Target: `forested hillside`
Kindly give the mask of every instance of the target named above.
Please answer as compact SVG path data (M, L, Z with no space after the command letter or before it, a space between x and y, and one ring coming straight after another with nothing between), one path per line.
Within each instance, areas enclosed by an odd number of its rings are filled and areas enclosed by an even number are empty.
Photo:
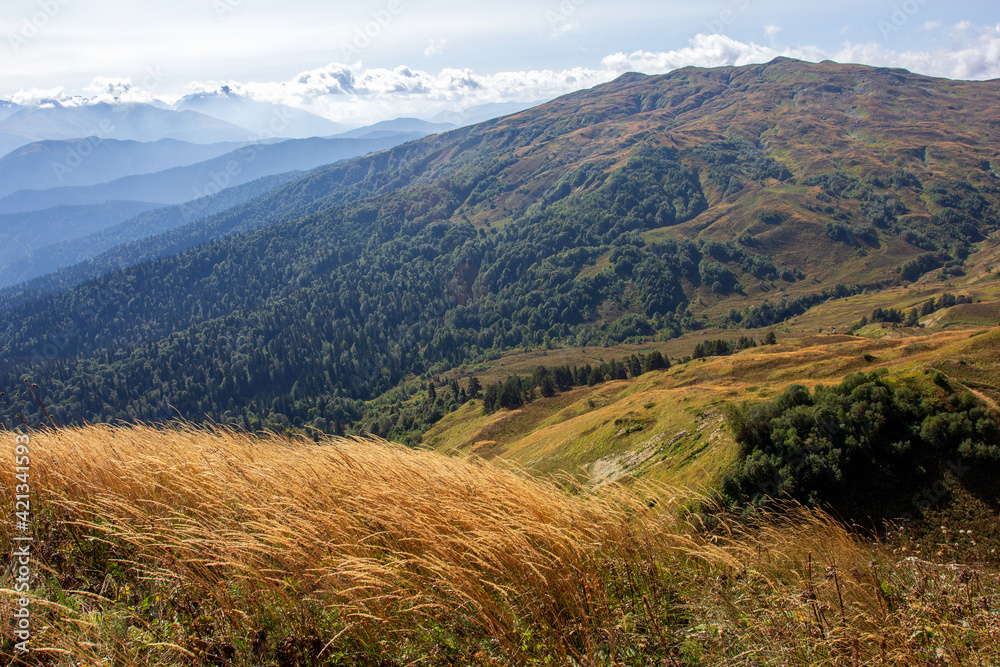
M252 230L105 276L64 293L22 303L0 314L0 386L18 387L24 377L43 386L57 421L208 419L253 428L307 428L332 431L366 417L371 399L403 401L434 375L518 348L611 344L677 336L709 325L738 328L773 325L819 304L882 286L919 280L930 272L957 274L996 228L1000 191L991 165L1000 152L999 123L980 110L1000 103L1000 85L930 79L895 70L778 60L766 66L681 70L662 77L629 76L504 119L439 135L317 172L220 216L237 217ZM30 419L40 418L26 399L19 406Z
M258 219L243 228L232 210L302 176L300 171L266 177L176 206L158 207L81 237L59 242L45 236L46 226L37 227L36 233L48 243L0 267L4 287L0 292L0 302L6 309L43 295L63 291L115 270L127 268L158 257L176 254L210 240L265 224ZM108 205L94 205L94 207L63 207L41 212L42 217L65 210L71 213L78 208L102 208ZM19 214L18 220L30 222L37 214Z
M43 190L60 187L93 185L132 175L153 173L180 166L193 164L214 158L240 148L236 143L195 144L168 139L148 143L92 137L65 141L44 141L28 144L0 157L0 199L20 190Z
M4 230L0 235L3 245L0 249L1 287L10 284L12 273L10 265L21 261L49 245L56 239L75 242L81 238L132 218L159 206L153 203L133 201L109 201L101 204L73 206L57 206L46 210L12 214L0 214L0 229Z
M87 186L69 186L17 191L0 199L0 212L13 213L41 210L58 205L83 205L115 200L155 202L161 204L181 204L268 176L293 171L306 171L342 160L378 151L425 136L421 133L389 133L371 138L316 138L275 142L247 142L226 153L198 163L170 168L154 173L143 173Z

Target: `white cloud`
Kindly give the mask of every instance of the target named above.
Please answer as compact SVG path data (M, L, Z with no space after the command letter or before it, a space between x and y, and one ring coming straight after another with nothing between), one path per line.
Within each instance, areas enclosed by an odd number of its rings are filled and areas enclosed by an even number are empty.
M890 67L900 67L926 75L969 80L983 80L1000 78L1000 33L992 28L976 28L961 24L955 28L964 34L956 36L955 45L930 51L909 51L899 52L887 49L878 44L845 44L843 48L828 57L839 62L851 62Z
M685 66L735 66L767 62L781 55L813 62L825 59L903 68L929 75L963 79L1000 78L1000 26L975 26L960 23L951 28L952 45L925 51L894 51L878 43L845 43L836 53L807 45L777 47L742 41L720 34L698 34L683 48L667 51L640 51L607 55L598 68L581 67L559 70L524 70L478 73L471 69L446 68L433 72L403 66L394 68L366 68L360 63L332 63L300 73L285 81L196 81L187 86L190 92L217 92L227 85L231 92L257 100L285 104L302 108L341 122L361 124L406 115L430 116L444 109L459 111L485 103L549 99L566 93L600 84L630 70L659 75ZM70 95L62 88L22 90L12 100L21 104L57 103L70 105L102 102L151 101L154 93L133 85L129 79L97 77L83 90L84 95ZM777 35L779 26L766 26L768 33Z
M563 0L556 8L548 10L545 13L550 29L549 38L553 40L557 40L566 35L579 29L581 24L577 21L572 20L586 0Z
M459 110L485 103L546 99L608 81L616 75L615 71L580 68L559 71L547 70L510 71L481 75L469 69L447 68L435 73L407 67L366 69L360 64L332 63L321 68L304 72L285 82L196 82L189 87L194 92L219 91L225 84L232 92L259 100L298 106L341 122L366 122L391 116L434 113L445 108Z
M12 96L10 101L20 105L29 106L38 106L62 100L66 98L64 87L60 86L52 89L40 89L36 88L19 91Z
M439 39L431 38L429 45L424 51L424 55L429 57L435 55L439 55L443 54L443 48L447 41L446 39Z
M924 30L930 31L942 28L943 24L939 22L935 21L927 21L922 26Z
M96 77L83 88L83 95L68 95L64 86L48 89L39 89L35 88L19 91L11 97L11 101L26 106L60 105L65 106L81 106L105 103L111 104L120 103L149 103L157 101L153 91L134 86L129 78L111 77Z
M711 67L741 65L766 62L780 56L791 57L806 60L823 60L823 52L813 47L777 49L752 43L744 43L722 34L699 34L692 39L689 46L681 49L664 52L637 51L630 54L618 53L605 57L602 62L605 67L619 72L636 71L650 74L663 73L686 66Z
M155 101L156 97L153 91L134 86L130 78L96 77L84 89L86 97L80 100L84 103L147 103Z

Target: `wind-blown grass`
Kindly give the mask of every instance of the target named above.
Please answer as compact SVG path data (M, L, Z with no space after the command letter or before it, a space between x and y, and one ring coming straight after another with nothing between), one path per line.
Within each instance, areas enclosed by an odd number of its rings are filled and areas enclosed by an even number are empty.
M654 489L582 488L567 480L541 480L473 458L449 458L373 440L337 439L321 442L250 436L227 430L99 426L34 433L31 442L36 544L43 571L34 586L32 655L15 655L9 629L0 639L0 651L12 664L217 665L460 664L880 664L923 665L941 649L957 663L996 659L996 574L964 569L925 570L876 546L863 545L825 515L792 508L765 524L711 535L684 518L689 499ZM6 488L13 488L13 469L0 470ZM0 594L5 619L14 595ZM9 544L12 526L4 522L0 540ZM9 494L0 508L8 517L13 510ZM0 588L12 588L6 573Z

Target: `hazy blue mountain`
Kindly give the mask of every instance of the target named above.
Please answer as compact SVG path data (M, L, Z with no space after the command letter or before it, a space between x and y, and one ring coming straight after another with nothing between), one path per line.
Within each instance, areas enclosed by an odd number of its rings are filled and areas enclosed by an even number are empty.
M777 59L768 65L680 70L664 76L629 75L512 116L434 136L315 171L254 201L200 222L182 243L213 236L213 229L251 229L83 283L75 288L0 312L0 385L16 386L27 372L51 391L62 424L111 420L212 420L252 429L294 427L323 431L366 418L367 406L383 395L397 404L406 382L477 363L505 350L662 340L707 327L756 329L778 325L824 302L887 286L947 278L992 264L985 240L998 231L1000 196L990 164L1000 139L990 115L974 112L1000 105L997 82L951 82L887 69ZM418 416L399 411L377 433L412 429ZM844 127L869 117L863 147L844 139ZM102 303L103 315L67 329L68 314L83 311ZM432 402L426 411L428 425L443 415ZM95 376L113 389L94 391Z
M23 108L22 106L9 101L0 100L0 121L15 113Z
M237 143L196 144L170 139L149 142L127 141L90 137L81 139L42 141L29 144L16 149L0 159L0 197L22 190L44 190L59 187L95 185L128 176L160 172L167 169L199 163L230 152L239 147Z
M55 102L46 105L22 108L0 121L0 155L4 155L17 148L36 141L80 138L94 136L103 138L149 142L169 138L196 143L240 142L251 140L251 134L247 129L194 111L177 111L158 108L152 105L135 103L121 104L99 104L79 106L62 106Z
M71 241L116 224L156 207L156 204L133 201L111 201L106 203L84 206L63 206L27 213L0 215L0 284L12 284L5 266L18 259L25 257L56 240Z
M471 125L516 113L542 104L549 100L540 100L532 102L518 102L490 103L474 106L462 111L443 111L434 116L430 120L435 123L447 123L459 127Z
M423 133L395 133L383 137L371 138L315 138L285 141L271 144L252 144L213 159L189 166L179 167L152 174L125 177L108 183L82 187L63 187L40 191L20 191L0 199L0 214L42 210L57 205L82 205L116 200L149 201L162 205L179 204L216 193L223 189L252 181L265 176L293 171L302 171L395 146L422 137Z
M456 128L456 125L449 123L434 123L414 118L400 118L392 120L384 121L342 133L336 136L344 138L371 138L387 136L397 133L420 133L424 136L445 132Z
M260 197L287 183L303 176L303 172L290 172L266 177L243 185L229 188L217 194L184 204L147 210L126 220L79 238L49 243L8 262L0 261L0 288L0 292L11 304L28 298L69 288L111 271L126 268L151 259L179 252L203 242L248 229L242 218L231 219L217 214ZM95 211L113 204L84 207L64 207L71 210L91 209ZM26 214L31 217L48 212Z
M226 86L216 92L194 94L184 97L175 104L174 109L198 112L245 128L257 136L270 136L286 138L306 138L318 136L330 136L344 131L347 127L303 110L280 104L257 101L232 92Z

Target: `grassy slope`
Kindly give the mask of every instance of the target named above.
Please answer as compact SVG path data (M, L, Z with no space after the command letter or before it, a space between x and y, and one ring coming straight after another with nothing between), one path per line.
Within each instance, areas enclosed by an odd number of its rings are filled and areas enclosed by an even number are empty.
M229 256L245 258L240 267L212 261L208 277L186 259L208 256L195 251L178 261L162 261L164 275L149 280L141 270L127 271L102 284L121 291L122 309L114 321L130 323L111 347L140 351L144 345L170 346L174 333L200 349L203 340L216 341L229 313L214 297L203 304L183 303L172 318L161 313L192 285L217 285L239 295L240 312L248 322L287 318L289 311L272 293L302 306L298 321L326 321L332 312L308 291L327 292L346 271L314 273L317 248L331 249L342 240L334 204L370 197L385 204L397 188L416 198L432 183L455 195L455 205L433 207L456 225L467 221L485 233L510 224L527 229L528 212L544 207L560 182L574 184L569 193L551 204L571 217L575 206L585 206L608 176L650 145L676 147L686 168L698 171L710 209L683 224L644 231L647 240L681 237L730 241L749 231L756 241L747 250L801 271L807 279L762 281L737 270L743 291L720 295L706 285L683 285L693 314L707 325L734 309L809 294L838 284L899 282L896 266L924 252L891 233L879 232L877 246L852 246L826 237L832 213L816 210L820 188L800 185L806 178L838 169L862 179L887 176L904 167L930 187L965 179L981 188L995 209L997 175L988 167L999 145L996 122L979 110L1000 104L996 82L956 82L855 65L813 64L779 59L767 65L735 68L687 69L656 77L631 75L503 119L433 137L317 172L244 209L261 225L256 209L272 211L277 220L316 212L302 222L225 242ZM741 176L743 190L725 197L713 181L702 148L728 138L747 140L794 171L794 180L756 182ZM6 318L11 357L23 355L60 324L55 315L90 297L83 288L63 298L53 308L27 308ZM298 380L325 385L328 364L313 356L303 371L255 380L254 411L281 424L273 399L285 397ZM146 382L148 374L118 362L118 368L138 395L115 415L128 419L137 413L165 419L182 399ZM220 412L228 397L218 387L232 354L212 342L197 369L186 371ZM452 312L461 300L490 302L495 293L476 293L478 267L441 265L449 284L444 306ZM793 333L846 328L863 313L838 312L834 303L784 325ZM582 329L643 308L625 287L594 310L601 315ZM878 192L905 200L912 216L927 217L941 209L917 188L884 188ZM238 270L259 265L288 266L294 281L277 272L265 272L261 283L233 279ZM100 351L107 339L88 326L71 348ZM831 202L855 224L865 222L857 199ZM392 307L373 312L355 308L348 313L358 321L398 316ZM762 208L789 214L783 224L767 224L758 219ZM75 403L74 388L85 385L79 372L58 402ZM909 303L923 281L909 293L892 287L900 306ZM570 179L577 168L594 165L594 179ZM368 336L372 358L392 348ZM369 399L368 388L338 387L354 398ZM609 264L607 255L580 272L589 276ZM275 344L289 353L301 345L281 335ZM190 419L202 419L205 409L202 405L181 411ZM108 418L96 400L86 418ZM490 185L482 199L469 193L472 184ZM186 287L161 292L162 278ZM362 376L345 365L336 377ZM327 429L328 413L310 427ZM297 415L291 416L309 424L308 408ZM995 215L976 224L988 229ZM136 292L153 294L149 301L136 297ZM314 330L313 341L330 334ZM560 325L560 314L544 324Z
M31 433L33 534L32 654L16 655L10 625L0 629L0 654L9 665L281 665L522 665L583 664L786 665L793 654L798 664L866 664L925 665L936 656L955 664L993 664L999 657L994 612L1000 592L993 568L949 568L858 541L828 517L792 508L766 525L709 536L683 518L684 494L664 489L605 487L598 493L532 478L476 458L454 458L361 440L295 441L189 429L99 427ZM14 600L9 567L0 574L0 605L9 610ZM13 487L13 467L0 468L0 487ZM13 513L13 494L2 495L0 512ZM0 542L9 543L13 526L0 523Z
M635 146L647 142L688 150L727 138L747 139L792 170L797 180L838 169L862 181L873 175L884 177L898 169L909 169L925 182L964 180L989 187L1000 183L994 172L982 169L982 163L999 158L997 125L977 111L997 99L995 86L920 77L909 72L830 63L812 64L780 59L768 65L705 70L691 67L662 77L625 77L594 90L600 95L576 94L502 120L483 134L485 142L534 124L544 133L531 144L515 151L519 161L503 171L500 180L516 185L509 192L471 207L462 205L453 216L484 227L502 227L509 211L522 211L543 197L561 178L586 164L609 159L608 172L624 164ZM896 266L924 251L890 235L880 235L878 246L854 246L829 240L824 232L833 215L815 209L820 188L774 181L746 182L743 190L724 198L702 170L702 182L711 208L689 222L644 233L647 241L681 237L728 241L748 231L758 243L751 251L770 257L779 265L800 268L809 278L794 284L765 285L748 276L740 276L746 294L720 297L704 287L695 290L690 301L709 317L784 294L795 297L836 283L871 284L897 281ZM923 192L906 188L893 192L908 206L910 216L926 217L941 211ZM856 221L864 219L857 201L835 200L831 206ZM778 226L759 221L757 214L762 208L783 211L791 217ZM584 126L554 137L560 128L584 122ZM569 200L588 191L583 185L569 194Z
M897 374L936 368L996 408L1000 398L1000 237L982 242L966 264L968 275L941 280L933 272L917 282L825 302L777 327L780 346L744 351L733 357L694 361L632 380L573 390L551 399L541 399L517 411L484 416L476 401L443 419L424 436L424 445L444 452L471 451L481 456L509 458L540 472L567 471L592 481L638 475L672 483L710 485L732 456L732 440L722 423L718 407L729 401L759 401L779 393L790 384L836 383L848 373L883 367ZM537 366L596 364L656 349L673 360L689 356L698 341L717 338L734 340L745 333L760 339L766 330L747 331L706 329L670 341L605 348L571 348L510 353L492 363L457 369L452 377L477 376L483 384L504 380L509 375L530 375ZM877 308L909 310L947 292L972 296L976 303L945 308L921 319L922 329L906 329L874 324L860 330L861 336L845 336L850 326Z
M693 361L627 381L610 382L591 388L578 388L551 399L541 399L517 411L484 416L476 401L445 417L425 435L424 444L443 452L470 451L486 458L506 457L539 472L569 471L595 482L627 476L647 478L674 484L711 486L734 454L734 444L723 423L719 407L731 401L759 401L783 391L789 384L835 384L849 373L884 368L893 373L917 373L936 368L960 386L968 387L993 406L1000 398L1000 328L969 330L897 330L884 337L857 337L842 335L782 335L779 345L743 351L733 356ZM527 374L540 363L580 363L594 355L593 347L588 351L536 352L505 358L503 372ZM694 344L686 338L655 346L673 357ZM601 349L602 358L623 356L618 349ZM974 310L989 304L975 304L950 310ZM734 336L734 332L715 332L707 335ZM486 379L502 376L496 368Z

